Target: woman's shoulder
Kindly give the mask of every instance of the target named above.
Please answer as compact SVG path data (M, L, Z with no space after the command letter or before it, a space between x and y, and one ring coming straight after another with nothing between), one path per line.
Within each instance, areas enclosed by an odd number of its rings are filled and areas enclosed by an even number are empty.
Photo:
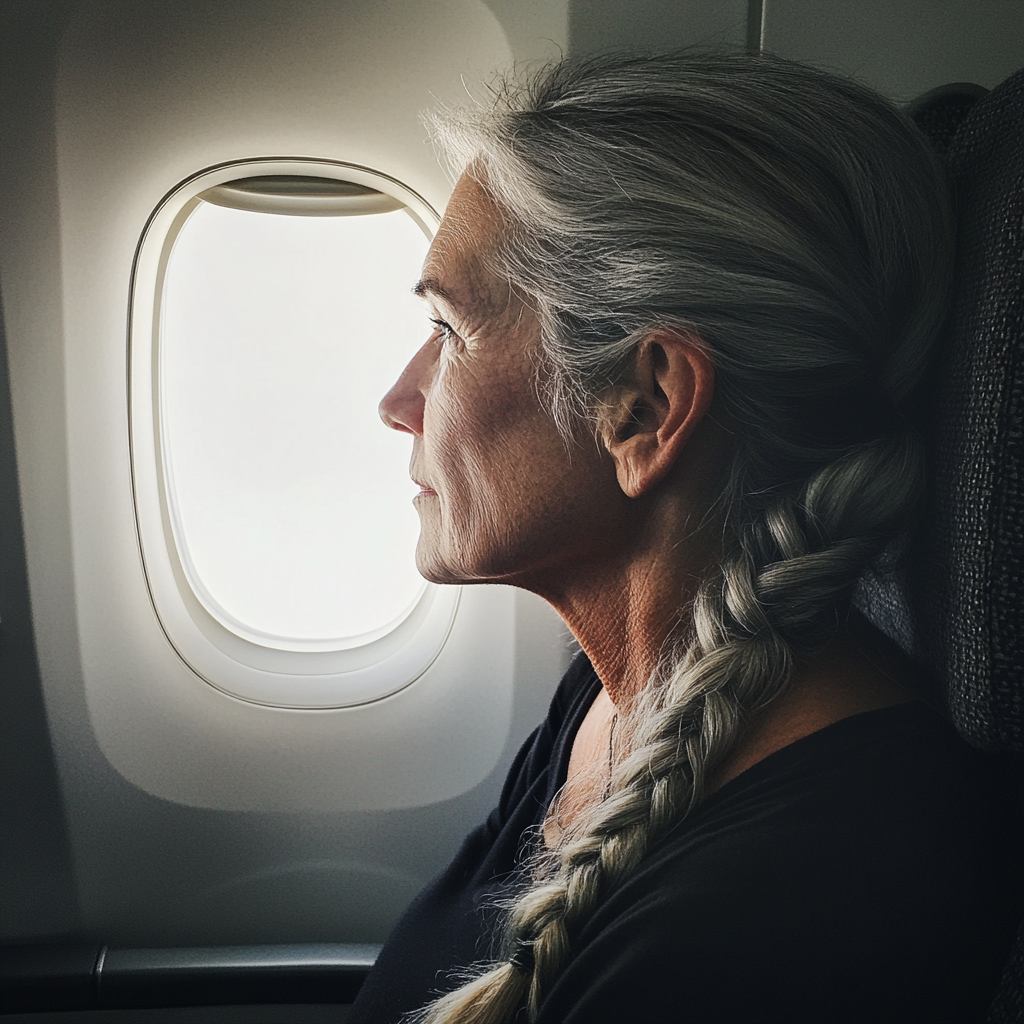
M575 959L551 994L552 1020L612 1021L633 1001L631 1020L662 1020L672 1006L698 1021L773 1020L979 1020L1019 914L1019 898L1013 879L1018 861L1010 792L991 763L965 745L939 716L922 705L905 705L850 717L776 752L722 788L646 857L637 872L605 902L580 935Z
M960 816L989 817L1013 801L1010 776L991 757L965 743L945 718L919 700L848 716L779 749L738 776L707 801L689 823L698 826L703 816L719 814L719 809L761 800L784 799L779 809L817 806L820 812L848 816L855 811L870 818L898 808L898 813L918 822L930 819L952 825Z
M850 716L790 744L756 764L713 795L652 853L651 863L679 866L698 859L703 848L713 849L716 863L735 867L746 860L754 886L771 885L772 874L804 888L860 885L861 893L898 891L917 899L929 885L949 889L925 897L949 908L979 882L983 886L1010 877L1013 855L1020 840L1019 814L1010 778L991 758L966 744L939 714L918 701ZM769 853L773 864L769 871L764 862ZM763 857L749 856L757 848Z

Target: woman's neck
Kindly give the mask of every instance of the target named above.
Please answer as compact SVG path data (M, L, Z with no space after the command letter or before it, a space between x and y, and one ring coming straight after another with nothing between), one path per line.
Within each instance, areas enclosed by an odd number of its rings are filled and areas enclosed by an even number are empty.
M721 557L722 522L716 499L725 485L724 475L732 460L734 435L710 417L705 417L668 476L623 506L602 546L589 561L575 553L572 563L525 584L555 606L584 650L613 702L621 710L645 687L660 662L669 638L682 639L693 632L692 609L698 586Z
M667 640L680 624L679 608L683 594L681 581L663 576L655 580L645 573L632 573L620 586L611 586L602 592L598 600L591 600L593 593L583 602L568 601L556 607L588 657L611 700L619 708L624 708L646 686L660 659Z
M689 517L679 511L666 517L681 525L668 531L655 524L617 560L605 559L593 566L577 566L570 577L539 591L559 612L591 662L614 705L624 708L648 683L661 658L668 638L693 629L691 611L694 596L709 557L696 538L696 531L685 529Z

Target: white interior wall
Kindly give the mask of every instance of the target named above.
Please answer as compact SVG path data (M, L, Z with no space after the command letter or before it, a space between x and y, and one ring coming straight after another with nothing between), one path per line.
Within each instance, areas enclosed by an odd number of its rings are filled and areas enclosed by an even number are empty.
M560 58L567 51L568 39L568 0L483 0L502 26L514 61L519 62L541 62Z

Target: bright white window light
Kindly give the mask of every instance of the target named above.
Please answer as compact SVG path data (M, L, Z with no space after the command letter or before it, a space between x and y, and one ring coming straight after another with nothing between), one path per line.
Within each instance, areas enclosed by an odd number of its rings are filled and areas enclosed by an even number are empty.
M288 650L344 649L372 641L403 620L425 588L413 562L419 522L410 501L414 488L408 477L409 439L383 427L376 406L424 337L425 314L408 290L418 276L428 243L421 229L404 210L360 216L292 216L233 209L200 202L179 231L166 268L159 352L160 425L167 498L176 545L190 585L209 612L231 631L263 645Z

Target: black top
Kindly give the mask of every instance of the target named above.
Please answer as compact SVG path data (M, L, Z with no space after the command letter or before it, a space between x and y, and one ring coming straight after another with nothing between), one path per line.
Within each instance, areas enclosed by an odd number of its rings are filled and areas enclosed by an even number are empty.
M991 765L926 706L916 703L852 716L779 750L722 787L647 855L636 875L608 898L574 941L574 955L541 1008L540 1023L700 1022L958 1022L982 1019L1019 916L1012 799ZM349 1024L391 1024L458 982L449 975L491 953L495 898L514 877L525 845L566 776L572 741L601 684L582 655L571 666L554 696L547 719L524 744L509 772L499 805L466 840L450 866L418 896L395 928L354 1005Z

